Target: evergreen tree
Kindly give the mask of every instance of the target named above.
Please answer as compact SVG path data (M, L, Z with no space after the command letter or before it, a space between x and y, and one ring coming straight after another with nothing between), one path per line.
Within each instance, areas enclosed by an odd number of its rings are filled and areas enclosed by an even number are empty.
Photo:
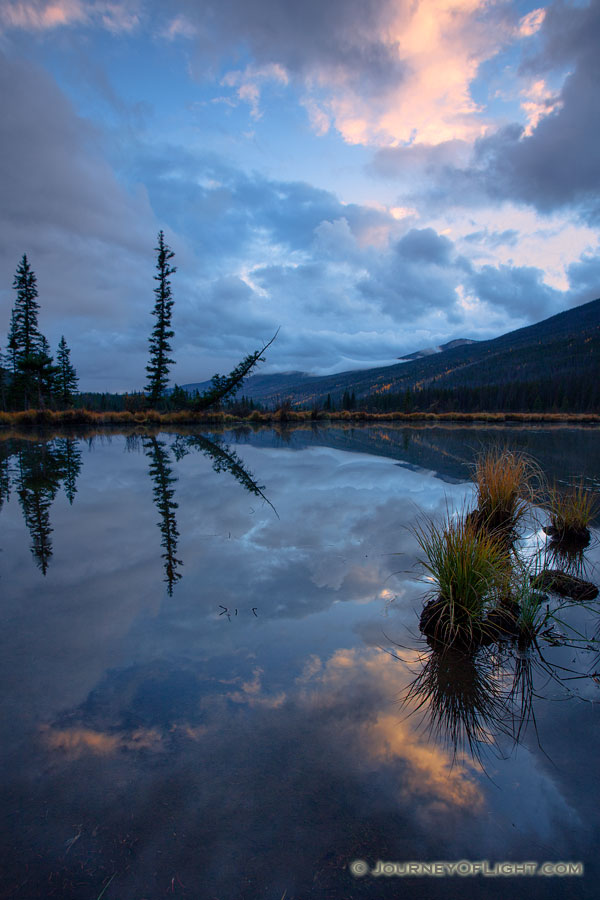
M186 409L189 405L189 398L187 393L183 388L176 384L175 385L170 397L170 404L177 410L181 410Z
M57 359L56 395L60 403L65 406L72 406L74 402L74 396L77 391L77 387L78 381L76 372L70 361L70 351L63 335L61 339L58 346Z
M156 267L158 272L154 277L158 284L154 291L156 299L153 314L156 319L155 325L149 340L150 352L150 361L146 368L148 375L148 383L145 389L152 405L156 405L164 396L168 381L168 374L169 366L175 362L168 356L172 351L169 341L174 335L171 325L171 313L174 302L171 295L171 286L169 278L177 269L168 263L175 256L164 240L164 234L162 230L158 233L158 245L155 249L158 255Z
M15 276L13 286L17 293L11 320L11 330L9 336L9 349L14 352L17 361L34 354L40 349L41 334L38 329L38 315L39 305L36 299L38 295L36 277L29 264L26 254L24 254Z
M24 254L15 276L12 287L18 292L12 312L8 341L9 356L13 375L10 392L10 401L12 405L28 407L33 400L42 408L51 400L55 372L48 342L40 332L38 326L38 317L39 305L37 301L38 294L35 274L30 267L26 254Z
M15 377L17 373L17 346L18 348L16 333L17 332L15 316L15 310L13 309L11 313L11 323L8 338L8 357L13 377Z
M8 382L8 373L4 365L5 359L0 351L0 409L6 412L6 398Z

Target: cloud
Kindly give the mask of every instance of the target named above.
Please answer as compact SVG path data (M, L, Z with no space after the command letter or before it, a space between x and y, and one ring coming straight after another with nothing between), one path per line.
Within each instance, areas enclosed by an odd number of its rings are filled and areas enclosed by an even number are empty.
M445 265L449 263L451 251L453 247L452 242L445 237L437 234L431 227L424 229L412 229L402 238L398 242L396 248L400 256L412 262L419 262L432 263L438 265Z
M6 166L0 178L4 201L0 218L6 238L0 252L3 333L7 330L14 297L10 287L18 260L27 251L39 280L41 309L40 325L54 347L64 332L84 389L129 390L143 385L152 299L153 249L158 228L164 226L179 269L174 279L174 355L178 363L170 375L180 383L203 380L231 368L282 326L267 363L276 371L298 369L321 373L392 363L401 354L458 337L492 337L515 326L549 315L594 290L591 280L584 284L574 261L594 254L590 233L571 235L549 221L544 231L510 211L475 221L423 221L414 207L393 199L389 207L343 202L333 193L305 182L273 178L176 139L161 141L152 128L152 110L147 110L147 131L131 128L130 107L102 81L102 96L110 100L111 115L124 123L122 132L100 128L80 116L49 74L33 64L0 57L2 136ZM456 140L433 147L417 145L401 150L414 169L451 172L464 156L466 143ZM286 71L255 63L228 70L232 90L253 81L261 88L273 81L285 88ZM472 173L462 170L464 181L484 193ZM569 288L564 270L570 263L574 287ZM548 246L548 259L538 260L539 246ZM389 163L396 150L383 150Z
M0 189L3 199L0 215L0 226L5 237L0 252L2 332L7 328L14 295L10 288L17 263L26 251L37 276L40 295L40 325L54 347L62 333L73 350L75 368L85 367L104 357L101 369L108 366L100 335L104 329L118 333L122 345L135 318L144 286L151 295L150 279L144 270L152 267L152 249L158 227L144 190L128 192L121 185L102 155L103 134L77 115L54 81L35 65L0 56L0 134L4 164L0 178Z
M244 46L258 66L277 64L293 77L302 91L310 120L318 134L324 134L332 123L347 142L387 146L402 142L435 144L456 139L472 139L482 133L485 126L481 108L473 99L469 88L482 62L494 56L515 34L508 3L500 2L491 5L479 0L422 0L417 4L404 0L333 0L327 3L311 0L300 5L282 3L278 0L261 0L250 5L242 0L225 0L214 8L208 22L203 5L191 0L179 0L178 9L197 29L198 67L215 64L218 52Z
M226 73L221 80L221 85L235 87L238 99L249 104L251 109L251 114L254 119L258 119L262 117L260 106L261 83L273 82L284 86L288 84L288 77L286 72L280 65L271 63L260 67L252 66L247 66L244 71L233 70Z
M582 255L578 261L572 263L568 268L568 277L578 303L583 303L600 297L600 246L595 251L591 251Z
M563 209L573 211L592 224L600 220L600 202L598 188L600 179L600 95L596 88L600 78L600 59L597 49L600 38L600 3L595 0L586 7L557 2L551 5L539 25L536 39L542 48L522 62L520 72L527 85L522 90L521 102L526 115L526 125L514 120L479 137L475 142L469 159L458 161L451 158L452 143L417 159L421 178L414 191L413 197L440 207L451 205L482 206L489 203L502 204L508 201L529 205L544 215ZM411 156L403 147L379 151L370 170L380 176L402 178L405 166L411 164ZM549 88L547 74L564 72L568 73L559 91Z
M23 29L33 31L46 31L61 27L77 25L98 25L112 32L129 32L139 24L139 4L134 0L110 0L96 0L92 3L85 0L3 0L0 10L0 24L9 29Z
M471 286L479 299L498 309L502 309L512 316L525 318L529 321L536 321L554 314L561 310L562 293L543 283L543 271L533 267L511 267L502 265L497 267L485 266L478 272L472 274Z

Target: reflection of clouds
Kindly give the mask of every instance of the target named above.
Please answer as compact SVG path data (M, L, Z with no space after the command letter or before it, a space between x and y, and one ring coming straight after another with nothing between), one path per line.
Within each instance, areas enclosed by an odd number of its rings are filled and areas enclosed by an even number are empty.
M387 821L385 841L415 859L426 845L439 856L491 853L496 859L517 852L546 852L560 840L560 820L579 833L582 823L549 774L540 770L536 754L527 752L493 772L493 783L485 779L472 761L441 746L420 729L417 720L399 711L398 699L412 676L418 653L406 650L398 660L382 651L343 648L323 659L311 654L283 685L271 678L268 664L234 661L215 678L208 665L195 681L197 695L180 704L181 685L193 675L164 667L110 674L81 709L67 713L68 724L55 723L42 730L42 745L52 753L54 777L67 779L61 790L76 791L79 770L62 768L60 759L122 786L113 801L128 810L128 826L135 834L144 815L174 782L187 785L169 806L172 818L218 862L225 860L232 841L238 846L231 876L238 879L253 846L266 847L261 860L264 884L270 884L268 872L281 862L280 846L268 842L288 829L291 821L304 823L294 838L297 858L286 860L291 878L301 880L300 861L310 859L309 870L318 856L341 844L360 822ZM144 725L127 725L136 715L136 693L152 677L163 706L153 722L151 705ZM165 827L160 820L145 828L139 866L144 867L158 848L165 849ZM195 860L179 857L176 846L166 850L166 860L194 877ZM94 807L90 816L108 816L111 827L119 828L119 815L115 808ZM381 855L381 834L364 852L376 858ZM516 783L522 803L517 811L513 800ZM92 762L100 755L104 762L102 771ZM241 803L234 819L231 802ZM130 779L136 787L123 787Z
M60 751L70 758L76 757L87 751L100 755L106 755L113 754L120 750L143 750L160 748L162 737L158 730L139 728L127 734L112 734L81 727L61 728L44 727L41 732L42 740L50 750Z
M437 746L424 735L415 730L416 722L398 714L398 709L390 709L390 699L399 695L406 686L410 673L409 669L384 651L337 650L321 671L313 675L314 692L305 696L309 707L313 704L330 708L349 690L349 683L367 683L374 689L379 705L369 711L370 715L368 722L362 724L357 742L360 746L360 752L381 765L393 768L402 763L399 782L396 786L395 799L399 802L407 802L415 794L422 796L419 814L426 823L429 813L440 814L444 807L464 807L479 812L483 805L483 794L475 779L473 767L464 757L458 765L453 764L452 754Z
M496 762L492 777L506 789L501 798L467 758L457 758L421 731L417 719L407 719L398 702L415 672L416 653L401 651L401 661L373 648L405 636L405 624L416 630L422 587L414 582L415 542L408 529L419 506L432 515L461 504L469 485L444 485L426 473L401 469L392 461L331 450L300 452L244 447L239 452L279 512L279 520L224 473L215 477L208 459L191 454L175 467L183 578L171 598L165 597L156 517L144 455L123 454L121 438L85 457L76 508L57 498L53 522L58 550L55 564L43 584L24 548L2 556L3 576L9 575L15 593L6 600L15 633L3 633L2 673L10 689L10 735L27 798L33 795L35 831L44 815L28 784L28 772L43 772L44 796L60 797L42 828L60 831L65 807L74 822L87 823L68 857L75 865L78 853L109 854L111 847L92 835L98 822L111 835L136 833L136 865L122 867L121 896L159 896L165 888L142 880L160 866L198 884L198 846L211 862L201 879L208 895L235 897L241 878L251 878L273 894L319 895L312 881L318 861L333 850L342 861L335 875L339 895L343 867L352 857L459 858L484 851L498 859L522 856L539 838L566 847L562 819L579 836L578 804L585 803L568 773L559 780L534 747L514 760ZM594 736L580 730L577 753L593 753ZM240 610L229 620L217 617L219 602ZM118 491L111 489L115 469L120 470ZM524 810L515 809L515 782ZM9 520L21 513L10 503ZM43 843L48 831L31 838Z

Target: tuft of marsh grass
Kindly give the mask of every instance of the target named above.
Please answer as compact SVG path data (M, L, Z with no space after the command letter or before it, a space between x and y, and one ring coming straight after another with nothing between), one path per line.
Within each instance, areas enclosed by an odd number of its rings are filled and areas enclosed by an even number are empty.
M482 622L486 601L495 595L506 578L506 571L509 563L506 551L494 537L485 532L478 532L473 523L464 517L453 519L448 515L440 525L433 521L427 521L415 527L414 532L424 556L419 560L430 577L438 595L436 614L435 637L448 646L461 638L471 639Z
M519 608L519 615L517 620L518 646L522 651L532 644L543 627L547 624L549 617L549 606L545 603L547 599L537 584L538 572L534 567L533 574L526 566L522 566L516 575L515 586L515 593Z
M538 466L524 453L503 448L494 448L480 454L476 459L474 477L477 499L477 509L473 515L474 520L479 527L491 533L497 532L510 533L515 531L519 522L526 513L535 496L535 483L544 481Z
M599 510L600 506L597 495L586 488L582 480L569 486L567 490L561 489L555 484L550 492L549 505L549 512L554 532L552 536L559 540L572 537L587 537L589 523Z

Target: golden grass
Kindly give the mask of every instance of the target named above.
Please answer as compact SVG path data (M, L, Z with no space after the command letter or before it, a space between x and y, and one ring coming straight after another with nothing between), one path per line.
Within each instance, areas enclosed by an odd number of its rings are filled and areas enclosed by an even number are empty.
M477 503L477 510L474 517L477 524L489 532L502 531L506 533L514 531L535 497L535 482L541 483L543 479L542 473L534 462L526 454L504 448L493 448L480 454L475 462L474 480L476 485Z
M481 625L488 603L496 600L506 581L509 564L509 559L505 548L490 534L477 530L473 523L462 516L456 519L448 515L441 525L429 520L417 525L414 532L424 556L419 561L430 577L440 601L439 632L436 637L449 647L457 637L471 636L474 628Z
M559 488L555 483L549 494L549 512L553 528L555 529L558 537L567 537L571 535L585 533L590 522L598 512L600 508L598 495L587 489L582 481L570 485L567 490Z
M219 411L198 413L187 411L159 413L155 410L138 411L100 412L83 409L73 409L60 411L31 409L23 411L0 412L0 428L16 427L31 428L78 425L90 425L100 427L104 425L149 424L216 424L249 423L255 425L266 425L274 423L308 423L312 421L349 423L360 422L381 422L431 423L442 422L489 423L567 423L600 424L600 414L516 413L499 413L493 412L467 413L451 412L438 414L422 412L405 413L401 412L373 413L362 411L319 412L315 414L310 410L298 410L254 411L247 417Z

